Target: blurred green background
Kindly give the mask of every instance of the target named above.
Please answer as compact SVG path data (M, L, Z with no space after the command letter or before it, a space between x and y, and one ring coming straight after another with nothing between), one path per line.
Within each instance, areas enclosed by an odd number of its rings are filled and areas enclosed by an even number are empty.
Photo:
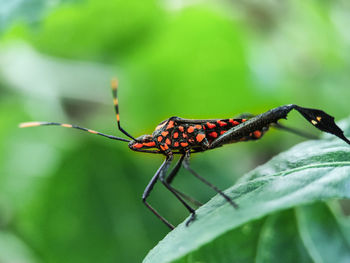
M243 112L259 113L283 104L294 103L309 107L321 108L340 119L349 115L350 79L350 3L346 1L248 1L120 0L58 0L54 1L34 0L0 0L0 262L139 262L146 254L169 230L142 204L141 196L145 187L162 161L163 157L131 152L125 143L114 141L73 130L54 127L18 129L18 123L25 121L55 121L75 124L111 134L118 134L113 110L109 80L116 75L120 81L119 96L122 126L134 136L150 133L159 122L171 116L187 118L220 118L231 117ZM260 141L231 145L192 157L193 169L223 190L246 172L303 139L283 132L272 131ZM171 194L158 183L149 200L167 219L176 224L182 222L188 213ZM182 170L174 185L205 203L214 193ZM285 124L314 132L310 125L294 113Z

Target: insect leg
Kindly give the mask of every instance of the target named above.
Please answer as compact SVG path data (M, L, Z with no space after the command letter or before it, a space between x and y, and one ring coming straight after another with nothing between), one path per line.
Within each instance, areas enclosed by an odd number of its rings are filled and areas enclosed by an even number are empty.
M210 144L210 148L215 148L224 144L239 140L244 137L257 130L262 130L264 127L268 127L271 123L275 123L282 118L286 118L287 114L296 106L291 104L289 105L283 106L270 110L269 111L256 116L238 125L233 127L225 133L217 138Z
M344 136L343 131L334 123L334 118L323 111L315 109L305 108L299 106L294 104L289 104L272 109L266 112L256 116L232 128L228 131L213 141L210 146L211 149L233 141L238 140L252 132L263 129L263 128L275 123L279 120L284 118L285 119L290 111L294 109L298 111L302 116L318 129L325 132L330 133L350 144L350 141Z
M184 166L189 172L200 180L211 188L219 194L231 204L234 208L238 208L238 206L233 200L214 185L209 182L205 179L197 174L190 166L189 163L190 153L188 150L185 155L184 161L183 164Z
M341 139L347 143L350 144L350 140L348 139L344 136L344 132L336 125L334 121L334 117L331 116L321 110L308 108L301 107L297 105L294 105L294 109L296 110L307 120L315 127L320 130L334 135Z
M186 200L191 203L195 206L199 207L203 205L204 204L190 196L187 195L177 189L173 187L173 190L185 200Z
M170 173L166 178L166 183L170 185L177 174L182 164L185 155L183 154L173 169ZM193 204L196 206L202 206L202 203L191 197L183 193L177 189L173 187L172 187L174 191L184 199Z
M113 100L116 116L118 128L120 131L130 138L136 141L138 141L137 140L122 128L120 124L119 108L119 104L117 94L118 84L118 80L116 79L112 79L111 85L112 89Z
M174 195L186 208L191 214L191 215L190 219L186 222L186 226L188 226L190 222L194 221L196 214L195 215L195 210L189 206L183 198L178 194L177 190L172 187L167 181L165 177L165 172L161 172L159 176L160 181L164 184L167 189L174 194ZM172 175L173 173L175 174L171 176L172 178L175 176L179 169L179 165L176 165L171 173ZM172 160L172 155L166 158L168 159L168 158ZM180 159L179 163L181 164L182 160Z
M169 166L172 160L167 157L150 181L147 186L142 196L142 200L145 205L164 223L171 229L174 229L174 226L169 222L162 216L147 202L147 198L148 198L154 186L159 178L161 173L165 173Z
M182 163L185 156L183 153L175 166L168 176L167 175L166 182L169 184L171 184L173 180L177 174L180 168Z
M278 122L271 124L271 127L281 130L283 130L297 135L308 139L314 139L312 140L318 139L318 137L312 134L310 134L306 132L293 128L283 125Z

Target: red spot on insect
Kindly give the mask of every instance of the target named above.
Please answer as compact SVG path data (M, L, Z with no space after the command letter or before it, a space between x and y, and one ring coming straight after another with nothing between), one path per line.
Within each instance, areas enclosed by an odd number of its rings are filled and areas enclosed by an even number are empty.
M247 121L247 119L242 119L242 123L243 122Z
M219 120L216 122L222 127L227 125L227 123L223 121Z
M155 142L153 141L151 142L143 143L144 146L151 147L155 146Z
M163 138L164 137L160 136L157 138L158 142L161 142Z
M209 129L215 128L217 126L215 124L208 122L206 124Z
M186 142L182 142L179 144L183 147L189 146L188 145L188 143Z
M168 137L165 142L167 145L170 145L171 143L170 139Z
M210 137L217 138L218 136L219 135L215 132L211 132L209 135Z
M168 125L166 129L169 129L174 127L174 121L169 121Z
M191 137L188 141L191 143L194 143L194 139L192 138Z
M178 147L179 145L178 141L177 143L176 141L174 144L174 147Z
M160 134L162 134L162 136L166 137L167 136L169 132L168 131L164 131Z
M178 132L176 132L173 134L173 138L176 138L174 139L178 138L179 135Z
M184 127L182 126L180 126L178 127L179 131L183 132L184 131Z
M261 131L257 130L258 131L254 131L253 133L255 137L256 138L260 138L262 134Z
M161 150L164 151L168 150L169 148L167 144L163 145L160 145Z
M186 133L184 133L182 134L183 138L187 138L188 137Z
M201 129L203 127L200 125L195 125L196 130L197 129Z
M195 130L194 126L190 126L187 130L188 133L190 133L194 132L194 128Z
M197 134L196 139L197 142L201 142L205 137L205 134Z
M139 149L143 147L143 144L141 143L137 143L133 145L133 148Z
M226 130L222 130L220 133L221 135L227 132Z
M238 125L239 123L239 122L232 119L229 119L229 122L233 125Z

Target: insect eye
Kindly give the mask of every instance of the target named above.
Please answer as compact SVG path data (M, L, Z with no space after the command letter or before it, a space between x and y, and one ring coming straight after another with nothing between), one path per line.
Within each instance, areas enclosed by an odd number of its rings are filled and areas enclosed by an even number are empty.
M142 136L142 141L145 142L149 142L153 141L153 137L149 135L146 135Z

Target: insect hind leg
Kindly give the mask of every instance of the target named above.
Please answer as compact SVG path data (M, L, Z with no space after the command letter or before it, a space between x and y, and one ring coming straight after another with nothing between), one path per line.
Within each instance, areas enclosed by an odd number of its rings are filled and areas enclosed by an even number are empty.
M278 122L271 124L271 127L281 130L289 132L299 136L303 137L307 139L314 139L312 140L318 139L318 136L316 136L312 134L308 133L298 129L293 128L283 125Z
M306 108L295 105L295 109L307 120L315 127L320 130L334 135L341 139L350 145L350 141L344 136L344 132L336 125L334 121L334 117L331 116L324 112L324 111L316 109Z
M256 116L232 128L228 131L213 141L210 146L211 149L218 147L224 144L229 143L233 141L238 140L250 133L263 128L264 127L277 123L278 120L282 119L286 119L289 112L294 109L297 111L308 121L315 127L320 130L324 132L330 133L345 141L346 143L350 144L350 141L344 136L343 131L334 123L334 118L323 111L317 109L305 108L299 106L294 104L289 104L272 109L266 112Z
M238 205L228 196L224 193L218 188L199 175L191 168L189 163L190 153L188 150L185 155L184 161L183 164L185 168L186 169L193 175L205 184L211 188L216 192L222 196L229 204L235 208L238 208Z

